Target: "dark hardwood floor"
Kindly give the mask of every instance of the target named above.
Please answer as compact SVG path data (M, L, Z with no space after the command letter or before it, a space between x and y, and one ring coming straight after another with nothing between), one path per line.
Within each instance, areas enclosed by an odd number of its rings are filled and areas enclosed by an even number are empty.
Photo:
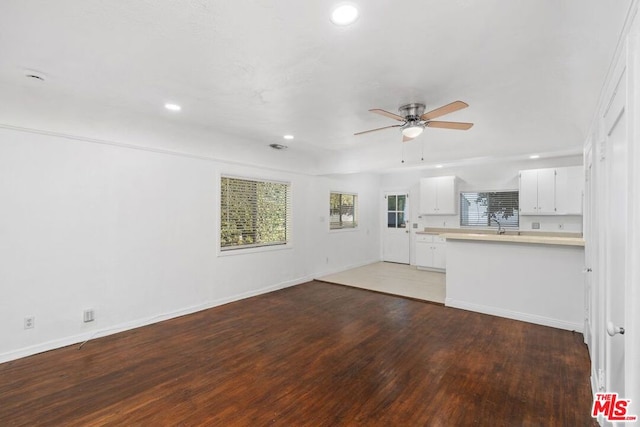
M399 426L596 426L590 416L589 357L579 334L326 283L312 282L89 342L81 350L75 345L0 365L0 425L85 426L89 425L140 426L210 425L233 426L338 426L342 425Z

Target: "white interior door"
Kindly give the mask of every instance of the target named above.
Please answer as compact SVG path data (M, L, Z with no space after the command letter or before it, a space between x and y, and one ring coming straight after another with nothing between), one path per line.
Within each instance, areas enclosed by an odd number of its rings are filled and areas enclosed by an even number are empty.
M385 201L383 209L384 214L383 247L383 261L406 264L410 264L410 251L411 243L410 238L411 234L408 225L409 218L408 217L408 192L390 192L385 194Z
M594 293L593 266L596 255L593 248L597 248L597 233L594 233L594 216L596 210L592 208L594 202L593 198L594 190L593 145L591 145L585 155L584 212L585 214L584 219L585 257L585 320L584 333L585 341L590 351L594 348L592 331L592 327L594 322L594 312L593 305L597 299ZM596 362L597 356L590 352L592 364Z
M625 335L618 333L612 334L612 328L623 328L625 323L625 296L627 264L626 258L628 207L628 156L626 100L625 75L620 80L620 86L615 93L604 119L606 135L606 207L603 213L605 232L605 326L609 332L605 337L605 368L606 388L608 392L617 392L621 397L625 396Z

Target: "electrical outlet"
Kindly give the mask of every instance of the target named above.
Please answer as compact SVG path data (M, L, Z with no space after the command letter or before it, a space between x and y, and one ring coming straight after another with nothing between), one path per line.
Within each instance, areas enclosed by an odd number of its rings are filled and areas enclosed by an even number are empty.
M24 329L31 329L35 327L35 316L28 316L24 318Z
M93 309L86 309L88 310L84 310L83 319L84 322L86 323L91 322L95 320L95 313Z
M538 222L532 222L532 229L540 229L540 223Z

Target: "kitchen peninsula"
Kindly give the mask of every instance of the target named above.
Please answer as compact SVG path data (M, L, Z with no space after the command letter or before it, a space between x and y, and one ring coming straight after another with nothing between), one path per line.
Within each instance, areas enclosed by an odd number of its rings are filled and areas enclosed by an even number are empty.
M501 235L488 231L480 232L457 229L439 235L446 240L446 306L458 308L575 331L583 331L584 307L583 271L584 267L584 241L580 236L567 233L551 235L539 233L524 233L512 232Z

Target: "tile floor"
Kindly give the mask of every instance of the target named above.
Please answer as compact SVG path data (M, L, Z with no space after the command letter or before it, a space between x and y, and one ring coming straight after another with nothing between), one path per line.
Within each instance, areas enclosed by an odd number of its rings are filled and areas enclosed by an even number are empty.
M375 263L318 278L318 280L403 296L439 303L445 303L445 274L443 273L419 270L414 266L384 262Z

